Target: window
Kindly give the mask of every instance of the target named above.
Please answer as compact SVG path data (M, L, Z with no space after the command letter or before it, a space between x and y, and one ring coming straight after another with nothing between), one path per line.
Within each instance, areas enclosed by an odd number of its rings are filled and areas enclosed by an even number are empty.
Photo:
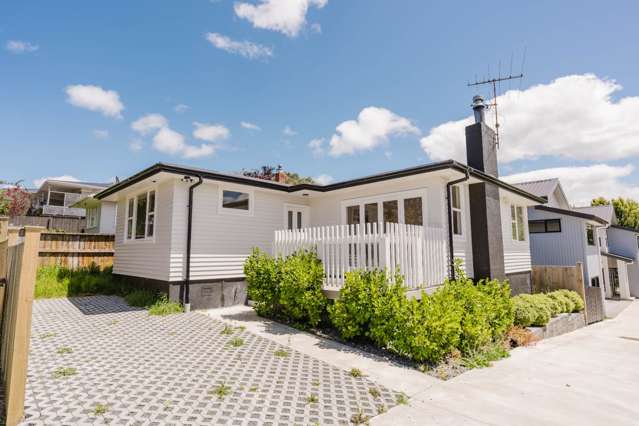
M511 221L512 237L513 241L526 241L525 235L524 214L523 207L519 206L511 205Z
M594 226L589 224L587 225L586 226L586 230L587 244L590 246L595 246L595 243Z
M404 199L404 215L406 224L423 226L422 197L416 197L414 198L410 198Z
M398 223L414 225L423 225L425 221L423 208L424 190L413 190L374 197L370 197L354 200L350 200L342 202L343 215L342 217L343 223L349 224L372 223L379 223L380 229L385 231L387 227L386 223Z
M383 219L384 223L399 223L399 205L397 200L392 200L388 201L383 201Z
M546 220L532 220L528 222L529 226L529 233L557 233L561 232L561 223L560 219L548 219Z
M126 222L126 239L129 240L133 239L138 240L142 240L152 238L154 234L154 228L156 205L156 201L155 190L138 194L135 198L131 198L127 201Z
M90 208L86 209L87 228L93 228L97 226L97 221L98 212L97 208L93 207L94 208Z
M347 224L351 225L351 224L355 225L360 223L360 210L359 205L354 205L356 206L348 206L346 209L346 220Z
M50 191L48 201L48 205L55 206L64 206L65 204L65 193L62 192Z
M600 287L600 281L599 277L593 277L591 280L591 287Z
M222 198L222 208L226 209L237 210L249 211L250 207L250 194L248 193L236 191L224 190Z
M461 195L460 186L452 186L452 213L453 235L463 235L462 216Z

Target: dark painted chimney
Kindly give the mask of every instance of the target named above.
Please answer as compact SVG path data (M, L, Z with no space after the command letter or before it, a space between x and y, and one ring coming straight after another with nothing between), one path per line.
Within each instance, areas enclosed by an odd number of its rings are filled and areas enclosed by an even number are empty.
M483 182L469 185L469 192L474 276L476 280L485 278L490 279L505 279L505 274L503 252L503 245L501 221L501 207L498 187L491 183ZM495 132L485 122L485 105L482 96L474 96L472 105L476 123L465 127L467 159L468 166L498 178L497 150Z

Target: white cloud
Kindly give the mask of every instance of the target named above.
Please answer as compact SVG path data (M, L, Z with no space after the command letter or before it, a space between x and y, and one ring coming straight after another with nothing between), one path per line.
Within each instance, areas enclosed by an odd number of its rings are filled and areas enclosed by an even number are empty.
M142 150L143 146L144 145L142 140L138 139L132 139L129 143L129 149L134 152L138 152Z
M234 9L237 16L247 20L252 23L254 27L258 28L271 30L280 32L290 37L297 36L306 23L306 15L310 7L322 8L327 4L328 0L259 0L258 4L239 2L234 4Z
M295 136L299 133L293 129L289 126L287 124L282 131L282 132L285 136L289 136L290 137Z
M131 128L138 133L142 135L147 135L157 130L168 126L168 120L163 116L159 114L148 114L140 118L131 124Z
M71 175L62 175L60 176L59 176L42 177L33 181L34 186L38 188L47 180L56 180L65 181L76 182L80 180Z
M199 146L191 146L189 145L185 146L182 155L183 157L188 159L209 156L215 153L215 147L212 145L206 144L202 144Z
M173 155L181 153L185 148L185 139L183 135L167 127L162 127L153 138L153 147L161 152Z
M119 95L116 91L110 90L106 90L98 86L92 85L70 85L66 87L67 101L71 104L75 106L93 111L98 111L107 117L121 118L121 113L124 107L120 100Z
M249 122L244 122L244 121L240 123L241 127L245 128L246 129L260 131L261 129L259 126L253 123Z
M273 50L269 47L247 41L237 41L223 35L216 33L207 33L205 36L208 41L214 46L227 52L237 54L249 59L258 59L273 56Z
M179 104L174 107L174 111L177 113L181 114L185 112L191 108L188 105L184 104Z
M322 185L327 185L333 182L334 180L335 179L331 176L326 174L322 174L320 175L313 178L313 179L317 184Z
M574 159L598 161L620 159L639 155L639 97L625 97L615 101L610 97L622 88L613 80L602 79L591 74L562 76L548 84L537 85L523 91L513 90L498 97L501 143L499 154L500 161L507 162L524 159L533 159L543 156L561 156ZM470 116L462 120L448 122L431 129L429 135L421 139L421 146L432 160L454 159L465 161L465 140L464 127L474 121ZM490 112L487 116L487 123L494 127L494 116Z
M39 48L39 46L26 41L16 40L10 40L6 43L5 47L9 52L17 54L28 53L37 51Z
M312 153L314 157L321 157L324 153L324 145L325 139L323 138L316 138L309 141L308 146L311 150Z
M109 138L109 134L108 130L96 129L92 131L95 138L101 140L105 140Z
M629 164L622 166L613 166L605 164L596 164L587 166L564 167L550 168L515 174L501 178L507 182L514 183L553 178L559 178L562 185L571 204L579 206L588 205L592 199L602 195L607 198L620 197L627 197L639 199L639 185L630 184L621 180L629 175L634 171L634 167Z
M196 139L203 140L209 142L214 142L219 140L223 140L228 138L231 132L224 126L220 124L212 124L196 122L192 122L196 129L193 131L193 135Z
M353 154L358 151L364 151L372 149L387 142L390 136L398 136L410 134L419 134L419 129L414 126L409 119L397 115L388 109L375 107L371 106L363 109L359 114L357 120L351 120L343 122L337 126L336 131L337 133L333 135L330 141L330 154L334 156L349 155Z

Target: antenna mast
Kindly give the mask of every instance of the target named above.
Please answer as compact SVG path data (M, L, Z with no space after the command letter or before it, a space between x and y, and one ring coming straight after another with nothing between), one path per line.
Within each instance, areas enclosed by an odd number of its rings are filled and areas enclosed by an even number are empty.
M519 79L523 79L523 72L518 75L510 75L506 77L501 77L483 80L481 81L476 81L473 83L468 83L467 86L469 87L490 84L492 85L493 97L493 103L488 105L490 107L494 107L495 115L495 120L496 142L497 147L499 147L499 125L497 103L497 83L504 81Z

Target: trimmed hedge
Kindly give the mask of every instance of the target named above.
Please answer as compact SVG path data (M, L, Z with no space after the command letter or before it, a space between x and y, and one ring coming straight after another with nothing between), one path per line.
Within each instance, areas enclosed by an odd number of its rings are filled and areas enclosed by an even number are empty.
M543 326L547 324L551 318L563 313L581 312L584 308L584 302L579 294L573 291L567 290L559 290L548 293L530 294L522 294L512 298L514 309L514 323L522 327L535 326Z

